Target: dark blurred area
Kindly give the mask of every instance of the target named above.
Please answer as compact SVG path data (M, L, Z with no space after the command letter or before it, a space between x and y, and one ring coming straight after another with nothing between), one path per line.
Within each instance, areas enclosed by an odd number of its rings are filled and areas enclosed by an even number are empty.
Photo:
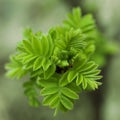
M120 0L71 0L19 0L21 1L13 0L0 0L0 120L60 120L116 120L120 120L120 93L119 95L120 87L120 29L120 16L119 12L120 8ZM53 117L53 111L46 107L41 106L37 108L30 107L26 98L23 93L22 82L24 80L19 81L15 80L11 80L5 77L5 73L4 66L8 60L10 55L15 51L15 47L17 43L22 39L22 33L25 28L29 27L33 29L33 31L40 31L47 32L51 26L59 25L64 18L66 17L67 13L71 11L73 7L77 7L75 6L80 6L82 10L83 14L88 13L92 13L95 19L96 19L96 23L100 31L105 35L107 39L116 42L118 46L118 50L115 54L110 56L106 56L107 61L105 65L102 69L103 79L102 78L103 85L96 91L84 93L80 94L80 99L76 101L75 106L73 110L66 113L59 113L57 117Z

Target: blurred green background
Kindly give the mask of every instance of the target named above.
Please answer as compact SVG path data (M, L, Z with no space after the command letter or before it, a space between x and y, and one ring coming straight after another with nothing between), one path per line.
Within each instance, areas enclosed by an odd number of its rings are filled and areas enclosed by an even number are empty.
M19 0L21 1L13 0L0 0L0 120L60 120L116 120L120 120L120 13L119 15L120 7L120 0L60 0ZM4 66L8 59L10 54L15 51L15 47L17 43L22 39L22 33L25 28L30 27L35 31L42 31L47 32L50 27L61 23L61 21L65 18L67 13L71 11L74 6L81 6L83 13L92 13L100 30L102 31L108 40L114 40L118 45L118 51L114 55L110 56L106 56L107 62L103 69L102 75L104 75L103 84L96 92L88 93L84 93L80 94L80 99L76 101L75 107L72 111L65 113L59 113L57 117L53 118L53 111L46 107L34 108L29 106L27 99L23 94L22 81L11 80L5 77L5 73Z

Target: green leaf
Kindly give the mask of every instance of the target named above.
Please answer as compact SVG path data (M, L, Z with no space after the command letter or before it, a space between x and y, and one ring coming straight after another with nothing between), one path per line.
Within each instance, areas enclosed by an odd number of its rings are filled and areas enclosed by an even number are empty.
M46 36L43 36L41 40L41 45L43 46L41 46L43 51L43 55L46 56L48 55L49 49L49 44L48 40Z
M82 74L85 75L92 76L90 75L94 76L98 75L101 71L102 70L96 70L98 69L95 70L93 69L89 71L86 71Z
M69 83L66 87L70 88L77 93L79 93L83 91L82 87L81 86L77 86L74 80L73 82Z
M42 57L38 57L35 61L33 65L33 71L38 70L40 67L41 69L43 58Z
M85 77L82 82L82 86L84 90L85 89L87 88L87 79Z
M78 74L76 81L76 85L79 86L83 81L83 75L81 73L79 76Z
M97 69L98 67L98 65L97 65L92 61L88 62L86 64L82 64L82 66L80 66L76 69L78 73L78 75L76 80L76 84L78 87L81 83L84 90L85 89L86 89L89 83L91 87L92 86L91 88L93 89L97 88L96 84L97 86L97 84L93 83L93 82L88 83L88 81L95 81L102 78L100 77L102 76L98 75L100 72L101 71ZM91 86L92 83L94 84L92 85ZM95 88L93 88L94 86Z
M94 81L88 80L88 83L90 87L94 90L98 88L98 85L96 81Z
M60 102L60 98L58 93L54 98L54 99L51 100L49 104L51 108L55 108L58 107L58 106Z
M59 96L57 94L53 94L51 95L45 96L42 103L43 103L44 107L45 106L49 105L52 100L56 98L56 96Z
M35 71L32 71L30 76L32 77L30 78L34 78L42 75L44 72L42 68L39 69ZM39 78L38 77L38 79L39 79Z
M44 72L44 78L47 79L49 78L55 73L56 67L53 63L50 67L49 65L49 69L48 67L47 71Z
M19 59L23 59L22 62L24 64L26 64L30 62L36 58L36 56L33 56L31 53L30 55L25 55L20 57L22 58L19 57Z
M42 48L41 50L42 43L41 45L41 40L36 38L34 35L32 38L32 44L31 42L32 46L32 47L34 51L32 52L34 55L38 55L42 54Z
M45 80L44 79L40 80L38 78L37 83L37 84L43 87L47 88L54 87L58 87L58 81L54 80L54 78L49 78L51 79Z
M53 53L55 45L54 47L54 43L53 40L50 35L48 35L47 40L48 38L49 47L48 54L46 56L50 57Z
M72 90L66 87L65 87L63 88L62 89L62 93L66 96L73 99L78 99L80 97L76 94L77 93Z
M66 108L69 110L73 109L73 102L72 104L71 100L64 96L61 97L61 102L64 106Z
M15 77L19 79L24 76L27 72L26 69L25 70L23 64L16 59L16 56L11 56L10 58L11 62L7 64L6 64L5 68L9 71L5 74L9 77Z
M32 53L33 51L32 46L30 42L31 41L25 40L23 40L23 44L25 49L28 53Z
M67 80L68 78L68 82L72 82L77 76L77 72L75 71L71 71L68 73Z
M63 74L60 79L60 82L59 82L61 86L67 86L65 85L69 84L68 79L67 81L68 72L67 72Z
M80 25L83 30L83 32L88 32L94 30L95 26L95 24L93 23L95 23L91 14L87 14L89 15L86 15L83 17Z
M42 62L42 66L44 70L45 71L46 71L52 63L51 62L49 59L43 58Z
M69 110L65 107L64 106L61 102L59 105L59 109L64 112L68 111Z
M76 22L79 21L80 21L81 13L81 12L80 8L74 8L72 12L73 12L73 15Z
M47 87L49 88L45 87L47 88L43 88L40 93L42 94L40 95L44 95L42 96L53 94L58 92L58 87Z

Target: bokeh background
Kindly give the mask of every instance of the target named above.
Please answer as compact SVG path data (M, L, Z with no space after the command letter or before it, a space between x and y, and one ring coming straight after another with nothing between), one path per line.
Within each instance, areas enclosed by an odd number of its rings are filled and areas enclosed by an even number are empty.
M0 0L0 120L60 120L116 120L120 120L120 11L120 0L60 0L4 0ZM66 113L59 113L57 117L53 118L53 111L46 107L33 108L28 105L27 98L23 95L22 81L11 80L5 77L5 72L4 65L8 60L11 53L15 51L15 47L17 43L22 39L22 33L25 28L30 27L35 31L42 31L47 32L50 27L56 25L61 24L61 21L65 18L67 13L71 11L74 6L79 6L82 8L83 14L87 13L91 13L93 14L99 29L103 32L107 39L113 40L117 43L118 49L116 53L110 56L106 56L107 61L105 65L102 69L102 73L104 76L103 80L103 85L96 92L84 93L80 94L80 99L76 101L75 105L74 110L70 111Z

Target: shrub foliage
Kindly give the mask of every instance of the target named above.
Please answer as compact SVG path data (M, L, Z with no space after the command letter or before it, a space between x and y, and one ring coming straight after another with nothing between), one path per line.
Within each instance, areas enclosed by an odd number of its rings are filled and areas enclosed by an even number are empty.
M14 77L19 79L27 75L29 76L29 80L26 80L24 84L24 92L26 96L27 96L29 100L29 104L33 106L39 106L41 101L44 106L48 106L53 109L55 109L55 115L58 110L67 111L73 109L74 101L79 98L79 93L85 90L96 90L101 83L97 80L101 79L99 67L96 63L94 59L92 59L96 50L96 35L97 31L93 17L89 14L84 16L81 15L81 10L78 8L74 8L72 12L68 16L66 20L64 20L62 25L60 26L53 27L49 30L47 34L41 32L33 33L31 29L25 30L23 39L17 46L15 54L10 56L10 62L6 65L7 73L8 77ZM41 95L43 99L39 99Z

